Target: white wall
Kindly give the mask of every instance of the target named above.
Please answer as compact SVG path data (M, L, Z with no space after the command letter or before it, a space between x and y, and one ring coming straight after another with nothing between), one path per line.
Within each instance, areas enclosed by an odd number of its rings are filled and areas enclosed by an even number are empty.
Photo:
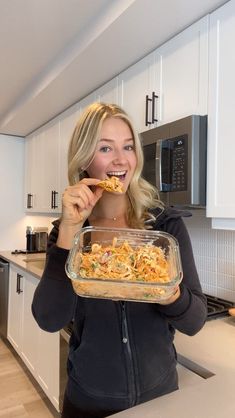
M0 216L0 250L9 249L18 245L22 220L24 216L23 205L23 178L24 156L24 140L21 138L4 135L0 135Z
M26 244L25 231L27 225L36 226L45 226L51 229L51 223L54 218L36 215L26 216L24 212L23 202L24 190L24 139L17 137L5 135L0 135L0 251L7 250L24 249Z

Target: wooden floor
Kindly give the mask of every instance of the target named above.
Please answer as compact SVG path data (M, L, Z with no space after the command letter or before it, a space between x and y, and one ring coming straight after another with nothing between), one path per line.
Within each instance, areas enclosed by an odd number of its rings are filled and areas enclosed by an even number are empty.
M9 418L46 418L57 417L61 416L57 413L36 382L29 374L25 368L22 362L9 344L0 338L0 417Z

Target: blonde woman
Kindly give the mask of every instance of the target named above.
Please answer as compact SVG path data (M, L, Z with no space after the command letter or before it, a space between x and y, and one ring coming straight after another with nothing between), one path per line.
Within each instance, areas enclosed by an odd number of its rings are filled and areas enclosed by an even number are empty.
M70 184L63 194L61 219L55 222L49 239L46 267L35 293L32 308L36 320L41 328L50 332L58 331L72 320L74 321L74 330L70 340L70 350L68 360L68 381L64 399L62 418L99 418L108 416L175 390L179 387L176 369L176 355L173 343L175 329L192 336L199 331L204 323L207 311L205 298L202 292L195 266L190 241L182 219L186 213L169 208L164 208L159 199L157 190L142 178L143 155L140 141L126 112L118 106L101 103L94 103L86 109L76 125L71 139L68 156L68 175ZM166 231L176 237L180 246L184 277L182 282L170 298L161 303L142 303L83 298L75 294L70 281L65 273L65 263L75 235L82 227L87 225L124 228L149 228ZM118 194L105 191L97 183L111 176L117 176L122 184L123 192Z

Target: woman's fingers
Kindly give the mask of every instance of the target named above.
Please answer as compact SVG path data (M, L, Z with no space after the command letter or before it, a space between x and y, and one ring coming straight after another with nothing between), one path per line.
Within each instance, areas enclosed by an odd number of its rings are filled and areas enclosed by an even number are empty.
M100 181L97 179L86 178L81 181L73 186L69 186L64 192L62 201L63 205L63 212L62 217L72 221L72 223L76 223L79 217L79 223L80 221L80 217L82 217L84 221L90 214L93 208L102 195L103 189L94 186Z
M93 205L94 205L95 201L93 192L84 184L77 184L79 185L72 186L67 188L64 195L65 200L66 198L70 200L72 199L76 199L76 201L73 200L73 202L82 208L87 208Z

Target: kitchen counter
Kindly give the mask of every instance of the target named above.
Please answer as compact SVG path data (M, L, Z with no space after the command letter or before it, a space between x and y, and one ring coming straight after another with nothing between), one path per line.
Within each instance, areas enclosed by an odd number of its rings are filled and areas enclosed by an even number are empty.
M45 264L46 254L45 253L23 254L13 254L12 255L10 251L0 251L0 256L9 262L12 263L21 269L31 274L39 279L41 278L44 268Z
M230 417L235 415L235 401L234 390L235 368L235 318L229 317L221 319L217 319L206 322L205 326L197 335L190 337L177 332L175 342L177 352L210 371L215 375L207 379L201 378L189 386L185 385L175 392L153 400L112 416L119 418L156 418L221 418Z

